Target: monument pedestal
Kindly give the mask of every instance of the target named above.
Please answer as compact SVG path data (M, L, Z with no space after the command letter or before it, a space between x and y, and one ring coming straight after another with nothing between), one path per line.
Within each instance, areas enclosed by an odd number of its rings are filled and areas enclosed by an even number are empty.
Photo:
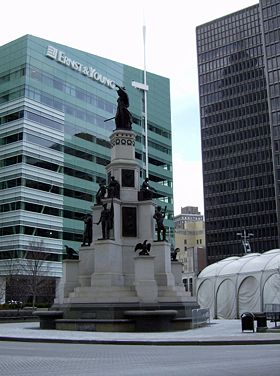
M95 268L93 273L91 277L91 286L97 286L110 288L111 287L115 287L124 286L124 282L122 258L122 249L121 245L115 242L108 239L109 240L100 240L95 242L95 247L94 251L95 259Z
M85 246L87 247L82 247L80 248L79 257L79 284L77 285L84 286L90 286L91 284L91 275L94 271L94 261L95 255L93 247L89 246Z
M61 304L64 300L64 298L68 296L71 291L78 285L79 275L79 260L64 260L63 263L63 272L62 277L57 287L55 303Z
M155 278L154 257L150 256L136 256L135 259L135 286L138 299L139 297L139 302L148 303L156 303L158 295L158 290Z
M171 271L174 277L175 281L175 285L177 286L184 287L182 280L183 264L180 262L176 260L177 261L171 261Z
M155 258L155 277L157 282L159 286L174 287L175 285L175 281L174 276L171 270L170 244L166 242L153 242L151 253Z

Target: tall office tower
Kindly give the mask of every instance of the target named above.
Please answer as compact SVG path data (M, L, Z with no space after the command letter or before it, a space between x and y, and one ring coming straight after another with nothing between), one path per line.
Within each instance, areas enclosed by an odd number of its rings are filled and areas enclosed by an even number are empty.
M129 109L133 118L133 129L136 133L136 157L139 162L143 180L145 176L145 131L143 115L143 91L132 86L132 81L143 82L143 71L135 68L36 37L28 35L0 47L0 195L0 277L8 274L6 259L20 259L28 257L28 251L37 247L37 251L43 252L46 262L45 268L50 276L59 277L61 273L61 255L65 245L78 250L82 242L84 227L83 219L91 209L100 183L106 184L107 179L105 167L110 161L110 146L109 137L115 127L114 119L118 95L116 91L115 83L126 88L130 101ZM172 158L171 141L170 89L169 79L147 72L148 94L148 143L149 177L151 186L157 190L157 205L167 206L166 226L172 234L173 226Z
M245 254L241 243L245 236L249 240L252 252L262 252L279 247L279 190L280 168L280 92L279 88L280 48L280 2L275 0L264 0L255 5L197 27L197 50L198 64L203 172L206 242L208 263L212 263L229 256Z

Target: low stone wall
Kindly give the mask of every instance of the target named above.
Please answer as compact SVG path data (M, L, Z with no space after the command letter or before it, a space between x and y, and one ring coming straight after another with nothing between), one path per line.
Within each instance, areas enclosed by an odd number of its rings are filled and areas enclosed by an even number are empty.
M177 316L178 312L175 310L129 310L124 312L124 316L133 319L135 322L135 331L138 332L164 331L170 331L172 327L172 320Z
M103 319L105 320L97 319L85 319L77 320L79 319L74 320L68 319L55 319L56 329L61 330L85 331L109 332L135 332L135 324L133 320L125 319Z
M0 310L0 322L15 321L25 321L29 320L32 321L36 321L38 320L38 316L37 318L35 313L35 315L33 314L34 310L30 309L18 309L20 310L13 309L15 310L10 309L6 310Z

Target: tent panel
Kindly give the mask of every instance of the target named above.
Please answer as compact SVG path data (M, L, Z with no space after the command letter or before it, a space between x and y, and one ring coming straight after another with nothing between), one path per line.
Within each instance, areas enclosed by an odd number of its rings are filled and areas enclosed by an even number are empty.
M232 319L236 317L235 296L235 289L234 284L230 279L226 279L224 280L223 280L219 287L217 291L217 298L216 296L217 304L217 318L222 319Z
M201 308L209 308L210 310L210 316L214 318L214 299L213 286L213 282L207 279L203 282L202 282L198 289L197 294L197 301Z
M264 305L263 305L265 308L265 304L280 304L280 274L278 273L274 273L276 274L271 275L265 283L263 293L263 299Z
M239 288L238 295L239 317L242 313L247 312L259 312L261 309L260 301L259 284L256 278L252 276L248 276L250 277L245 278L241 284Z

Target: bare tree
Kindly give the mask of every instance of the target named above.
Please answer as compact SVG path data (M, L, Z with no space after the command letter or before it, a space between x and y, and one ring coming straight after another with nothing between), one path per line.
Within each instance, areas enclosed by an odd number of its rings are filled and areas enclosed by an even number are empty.
M18 302L14 304L17 304L18 308L26 303L30 294L27 288L26 289L25 279L22 273L20 259L12 258L6 260L6 296L9 301Z
M22 302L25 305L28 299L32 298L32 307L35 307L37 298L44 288L46 289L49 283L48 270L48 255L47 250L44 246L43 240L39 241L36 240L29 243L29 248L21 258L13 259L9 260L10 264L6 279L7 279L7 286L8 296L13 300Z
M29 243L29 249L26 253L25 258L22 263L22 269L23 273L26 277L26 286L32 298L32 307L35 307L38 295L46 283L47 279L46 275L48 274L48 265L47 261L49 256L44 245L42 240L40 241L33 241Z
M3 304L5 300L6 290L6 279L5 277L1 278L0 276L0 305L2 302Z

